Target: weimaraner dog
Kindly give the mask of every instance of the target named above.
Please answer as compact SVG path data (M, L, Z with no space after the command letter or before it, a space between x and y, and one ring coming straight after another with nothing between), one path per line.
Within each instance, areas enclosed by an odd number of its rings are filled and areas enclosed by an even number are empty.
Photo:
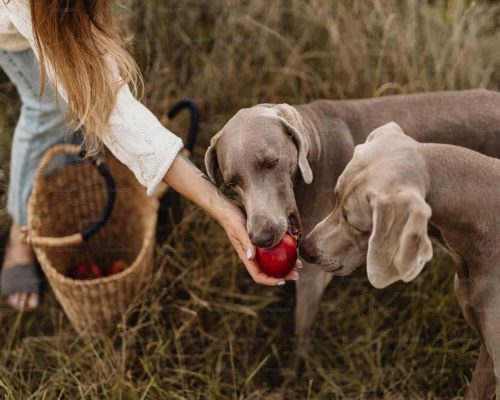
M317 225L301 244L302 255L323 266L329 271L347 273L366 263L368 279L374 287L383 288L397 281L408 282L416 278L433 254L430 236L451 254L456 268L455 291L465 319L482 340L479 358L466 397L470 399L490 399L496 393L496 398L500 400L500 220L496 217L500 209L500 161L461 147L443 144L420 143L405 135L398 125L392 122L373 131L364 144L356 146L353 157L338 180L335 195L337 202L331 214Z
M439 92L413 95L390 96L376 99L337 101L321 100L299 106L264 104L241 110L213 137L205 156L205 162L208 175L214 182L219 168L224 182L235 190L241 199L247 214L247 226L252 242L257 246L266 247L277 243L287 230L306 234L331 211L336 202L332 194L338 178L350 159L355 145L363 142L373 129L393 120L397 121L409 135L420 141L456 144L496 157L500 156L500 93L483 90ZM306 263L297 282L297 296L295 316L295 332L299 343L308 344L312 335L312 327L323 293L333 275Z

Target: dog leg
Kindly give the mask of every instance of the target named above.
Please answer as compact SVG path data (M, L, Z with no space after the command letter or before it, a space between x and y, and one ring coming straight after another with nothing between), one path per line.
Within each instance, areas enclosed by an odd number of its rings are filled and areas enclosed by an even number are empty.
M484 353L488 353L483 357L483 362L481 365L481 356L473 376L477 381L471 381L471 386L478 387L485 397L476 397L480 399L490 399L496 393L496 400L500 400L500 344L498 340L498 332L500 332L500 324L498 320L493 320L498 312L496 304L490 304L489 307L495 307L495 312L490 308L485 319L481 321L481 328L483 335L483 344L480 350ZM484 388L480 387L484 385Z
M491 399L496 393L496 399L500 400L500 342L499 338L500 326L500 319L498 316L498 312L500 301L500 294L498 291L499 283L496 277L489 274L469 279L474 283L468 285L468 302L465 303L459 298L465 318L469 323L478 333L482 341L480 355L471 382L467 395L469 399ZM485 271L494 271L493 267ZM459 282L458 286L460 291L461 283ZM457 279L454 284L457 288Z
M481 344L480 353L471 380L470 384L465 393L464 400L472 400L491 399L495 393L495 387L496 383L495 378L493 361L484 344ZM480 322L474 309L469 303L470 295L470 279L468 273L468 269L463 260L455 259L455 266L457 271L454 281L454 289L465 320L478 335L482 339Z
M331 280L333 275L325 272L316 265L304 262L304 266L300 274L300 280L296 282L295 330L295 345L288 361L288 367L291 372L285 380L282 386L287 386L289 382L297 376L304 360L304 357L312 347L314 336L314 323L319 309L319 305L324 291Z
M324 271L314 264L304 263L304 267L301 272L300 280L296 282L296 297L295 320L295 337L297 341L296 349L308 351L310 349L314 336L313 327L319 308L320 301L325 290L331 280L333 275Z
M480 400L484 399L486 400L491 399L495 392L495 376L493 372L493 361L484 345L481 345L479 357L477 361L475 369L472 376L470 384L465 394L464 400Z

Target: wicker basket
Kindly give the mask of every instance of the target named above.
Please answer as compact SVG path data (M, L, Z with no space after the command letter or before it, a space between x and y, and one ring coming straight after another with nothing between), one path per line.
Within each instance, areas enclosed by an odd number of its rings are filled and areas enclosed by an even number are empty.
M115 190L109 190L109 183L89 161L71 163L48 173L49 167L60 157L68 154L76 157L80 151L79 147L70 145L58 145L49 150L41 160L28 206L28 225L25 229L25 240L32 244L39 262L56 296L74 328L81 334L91 334L107 332L115 327L150 273L152 267L158 204L157 198L147 196L143 187L139 185L130 171L112 156L107 156L103 164L97 162L97 166L106 165L116 186ZM90 280L77 280L67 277L68 270L79 262L94 262L105 267L115 260L124 260L129 267L116 275ZM115 197L112 192L117 193L106 216L101 212L111 205L109 197Z

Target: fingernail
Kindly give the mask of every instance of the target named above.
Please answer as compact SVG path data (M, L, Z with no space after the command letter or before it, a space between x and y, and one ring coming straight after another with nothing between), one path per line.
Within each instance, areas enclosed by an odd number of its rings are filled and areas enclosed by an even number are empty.
M299 280L299 275L297 274L292 276L292 280L295 281Z
M283 280L284 281L280 281L275 285L277 286L281 286L285 285L286 282Z
M250 260L252 257L253 256L253 252L251 248L249 248L248 250L247 248L246 255L248 260Z
M297 264L297 268L300 269L304 268L303 267L303 266L302 262L298 262Z

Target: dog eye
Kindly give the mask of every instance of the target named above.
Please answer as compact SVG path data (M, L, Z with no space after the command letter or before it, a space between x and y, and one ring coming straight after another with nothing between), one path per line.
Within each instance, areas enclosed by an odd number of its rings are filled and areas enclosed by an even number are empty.
M343 208L342 211L342 216L345 222L349 227L353 229L357 232L364 235L369 233L354 226L350 223L347 217L347 214Z
M347 225L348 224L351 228L355 228L353 229L358 230L357 228L352 225L349 221L347 217L347 213L346 213L345 209L342 209L342 214L343 218Z
M225 183L225 186L231 189L234 189L236 187L236 183L233 181L229 181Z
M277 165L279 161L279 159L274 160L269 162L266 162L265 166L267 169L271 169Z

